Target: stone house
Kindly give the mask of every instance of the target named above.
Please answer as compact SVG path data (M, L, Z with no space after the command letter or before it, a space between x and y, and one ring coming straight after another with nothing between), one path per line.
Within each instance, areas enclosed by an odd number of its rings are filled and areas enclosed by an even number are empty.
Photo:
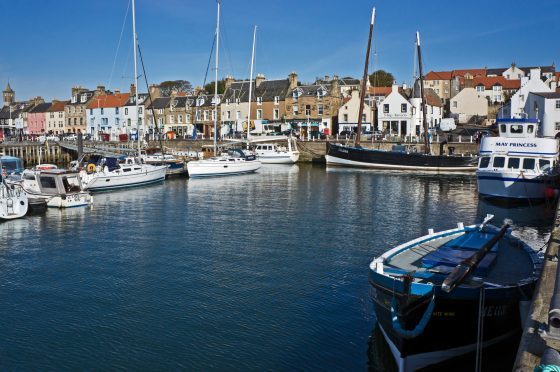
M88 106L94 98L101 94L105 94L105 90L103 86L98 86L96 90L92 91L81 87L72 87L71 98L69 103L65 105L65 124L63 130L66 133L77 133L79 132L86 133L88 128L87 119L87 114L86 110Z
M342 95L339 84L338 77L335 75L331 81L327 84L298 85L297 76L296 72L289 75L289 88L286 98L286 115L285 120L291 124L292 128L297 128L307 133L308 125L311 132L320 132L328 135L338 130L338 111L343 102Z

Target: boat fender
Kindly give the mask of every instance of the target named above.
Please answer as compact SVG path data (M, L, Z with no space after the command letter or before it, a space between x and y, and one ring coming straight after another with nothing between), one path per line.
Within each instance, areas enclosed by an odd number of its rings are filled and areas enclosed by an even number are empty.
M406 339L411 339L416 337L423 333L424 330L432 315L435 305L435 293L434 291L432 298L420 320L416 326L411 330L405 330L402 326L398 316L397 302L396 297L393 297L391 307L391 311L392 325L394 330L402 337Z
M92 173L96 171L96 165L91 163L87 165L87 173Z

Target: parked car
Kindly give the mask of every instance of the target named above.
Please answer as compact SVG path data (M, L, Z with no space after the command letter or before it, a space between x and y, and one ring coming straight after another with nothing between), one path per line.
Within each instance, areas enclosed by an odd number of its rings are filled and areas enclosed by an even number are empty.
M350 137L354 135L354 131L344 130L339 133L339 137Z
M50 135L46 137L46 140L50 141L54 141L58 142L60 140L59 136L55 135Z

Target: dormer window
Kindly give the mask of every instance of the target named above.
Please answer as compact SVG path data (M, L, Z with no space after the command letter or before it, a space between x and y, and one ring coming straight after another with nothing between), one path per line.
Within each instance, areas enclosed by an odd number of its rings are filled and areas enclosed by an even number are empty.
M81 98L81 103L85 103L87 101L87 97L86 95L82 95Z
M325 96L326 95L326 91L323 89L319 89L317 92L317 97L320 98Z
M493 88L494 91L500 91L502 90L502 86L500 85L494 85Z
M240 103L240 99L238 98L236 98L236 104L239 104Z
M262 105L262 97L257 97L256 101L258 105Z
M274 104L277 105L279 104L279 96L275 96L274 99Z
M72 97L71 102L74 103L78 102L77 101L77 96L75 95L73 96Z
M225 105L229 105L230 103L230 99L226 99L225 103L227 104Z
M201 97L197 99L197 106L201 106L203 105L205 100L203 100L205 99Z
M485 87L482 85L480 85L476 87L476 91L479 92L483 92L485 91Z
M213 97L211 101L213 105L221 104L220 103L220 97Z

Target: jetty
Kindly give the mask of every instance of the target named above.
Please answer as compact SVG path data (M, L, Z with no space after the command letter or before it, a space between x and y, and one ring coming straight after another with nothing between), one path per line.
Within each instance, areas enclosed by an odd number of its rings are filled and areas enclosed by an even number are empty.
M513 371L533 371L537 366L560 365L560 274L558 262L558 255L560 247L560 209L557 205L553 230L545 252L543 267L531 305L528 316L525 320L523 333L518 350Z

